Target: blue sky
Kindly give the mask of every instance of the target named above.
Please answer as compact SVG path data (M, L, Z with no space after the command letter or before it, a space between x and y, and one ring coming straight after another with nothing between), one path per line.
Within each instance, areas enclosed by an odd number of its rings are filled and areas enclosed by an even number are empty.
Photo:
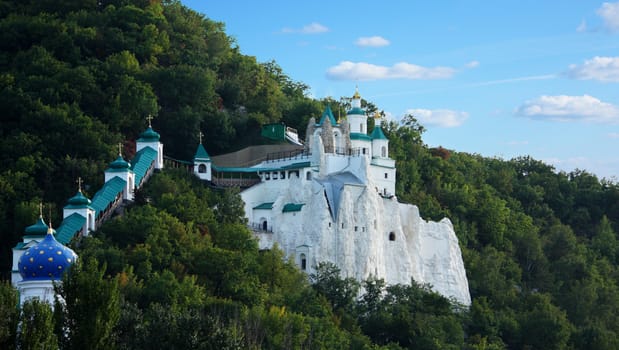
M317 98L351 96L357 84L362 97L374 103L391 118L397 120L408 113L413 113L427 129L423 139L429 145L506 159L528 155L552 165L558 170L584 169L601 177L619 181L619 2L575 0L469 1L214 1L182 0L184 4L213 20L225 23L226 33L234 38L244 54L254 56L261 62L275 60L293 80L303 82L311 87L311 95Z

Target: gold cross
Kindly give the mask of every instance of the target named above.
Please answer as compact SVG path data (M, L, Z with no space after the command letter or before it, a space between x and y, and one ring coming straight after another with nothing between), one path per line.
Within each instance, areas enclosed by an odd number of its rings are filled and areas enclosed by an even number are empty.
M123 157L122 156L122 144L123 146L122 142L119 142L118 144L118 148L119 156Z
M40 218L42 218L43 204L44 203L39 203L39 206Z
M201 145L202 143L202 138L204 135L200 130L199 135L199 141Z
M153 118L152 115L149 114L147 118L146 116L147 121L148 119L149 127L152 127L151 122Z
M79 178L78 176L78 180L77 178L76 182L78 185L78 191L81 192L82 190L81 186L83 181L80 176Z

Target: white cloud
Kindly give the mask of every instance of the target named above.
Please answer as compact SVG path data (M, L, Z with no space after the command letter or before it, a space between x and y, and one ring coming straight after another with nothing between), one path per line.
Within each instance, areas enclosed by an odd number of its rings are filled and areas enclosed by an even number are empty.
M614 32L619 30L619 2L612 3L606 2L595 12L603 19L605 25L607 29Z
M474 68L478 67L480 63L479 62L479 61L474 60L469 62L465 65L468 68Z
M456 111L444 109L429 110L427 109L408 109L405 114L411 114L424 126L433 126L449 128L450 127L457 127L463 124L468 117L468 113L466 112Z
M519 115L536 119L548 119L561 122L572 121L579 121L599 123L619 123L619 107L602 101L589 95L577 96L558 95L556 96L542 96L534 100L526 102L518 108L517 113Z
M611 132L607 134L608 137L614 139L619 139L619 132Z
M361 37L357 39L355 43L357 46L364 47L379 47L388 46L390 43L390 41L380 36L372 36L370 37Z
M586 61L581 65L570 65L567 73L570 77L581 80L596 80L606 82L619 82L619 57L603 57L597 56Z
M393 79L409 79L413 80L420 79L444 79L452 77L455 73L455 69L448 67L434 67L430 68L404 62L397 63L392 66L381 66L363 62L342 61L339 64L328 69L326 74L329 79L338 80L370 80Z
M329 31L329 28L317 22L313 22L299 29L291 28L287 27L282 29L283 34L284 33L292 33L313 34L317 34L324 33Z

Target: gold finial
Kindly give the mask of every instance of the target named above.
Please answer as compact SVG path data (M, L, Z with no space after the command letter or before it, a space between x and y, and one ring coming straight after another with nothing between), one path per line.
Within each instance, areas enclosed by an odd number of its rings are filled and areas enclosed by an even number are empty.
M154 119L154 117L151 117L153 116L149 114L148 117L145 118L148 120L148 126L151 127L152 127L151 123L152 119Z
M52 234L53 232L51 216L51 205L49 208L49 221L48 230L48 234Z
M82 188L81 186L83 181L80 176L79 178L78 176L78 180L77 178L76 182L78 185L78 192L82 193Z
M373 118L376 119L381 119L382 117L382 115L378 110L374 112Z
M199 143L202 144L202 138L204 135L200 130L199 135Z
M122 142L119 142L118 145L118 153L121 158L122 156L122 144L123 146Z
M353 95L353 99L360 99L361 97L358 90L358 85L356 85L355 94Z

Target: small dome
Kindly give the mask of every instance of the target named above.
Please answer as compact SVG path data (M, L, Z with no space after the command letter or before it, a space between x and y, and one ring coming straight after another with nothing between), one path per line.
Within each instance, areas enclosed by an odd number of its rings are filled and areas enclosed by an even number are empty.
M52 229L49 229L46 236L42 241L28 249L19 259L18 264L18 269L23 280L59 280L67 269L75 262L77 256L73 250L61 244L54 238Z
M118 170L123 170L131 168L130 167L130 165L127 161L126 162L120 154L117 159L109 164L109 168L111 169Z
M152 142L159 141L160 137L160 134L156 132L149 126L146 131L140 134L138 141L147 142Z
M25 230L25 234L28 235L41 235L41 236L46 234L48 230L48 226L44 223L43 218L40 216L36 223L30 226L28 226Z
M82 192L78 190L78 193L74 196L68 200L68 205L74 207L82 207L87 206L91 204L91 200L84 196Z

